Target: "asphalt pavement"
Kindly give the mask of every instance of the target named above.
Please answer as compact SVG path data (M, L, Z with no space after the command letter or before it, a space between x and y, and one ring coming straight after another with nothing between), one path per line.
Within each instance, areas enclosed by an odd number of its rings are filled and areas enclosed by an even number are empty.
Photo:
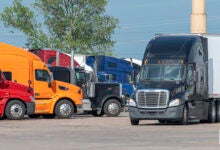
M174 124L160 124L156 121L141 121L139 126L131 126L127 112L123 112L119 117L94 117L90 115L77 115L70 119L31 119L27 118L23 120L16 121L8 120L0 120L0 150L89 150L148 150L152 149L159 150L201 150L220 150L219 137L220 123L216 124L201 124L197 122L185 126Z

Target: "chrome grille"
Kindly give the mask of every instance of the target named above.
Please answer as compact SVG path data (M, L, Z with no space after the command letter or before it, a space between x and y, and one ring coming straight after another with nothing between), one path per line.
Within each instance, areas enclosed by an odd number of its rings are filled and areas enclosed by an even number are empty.
M169 96L169 92L166 90L138 90L136 96L137 104L139 108L166 108L167 106L167 104Z

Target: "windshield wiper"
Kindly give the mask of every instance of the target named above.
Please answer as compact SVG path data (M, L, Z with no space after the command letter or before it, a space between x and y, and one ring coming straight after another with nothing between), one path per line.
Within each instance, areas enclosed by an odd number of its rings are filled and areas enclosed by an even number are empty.
M151 81L153 80L148 78L146 79L142 79L144 78L140 79L140 80L147 81Z
M172 80L172 81L176 79L174 78L169 79L167 80Z

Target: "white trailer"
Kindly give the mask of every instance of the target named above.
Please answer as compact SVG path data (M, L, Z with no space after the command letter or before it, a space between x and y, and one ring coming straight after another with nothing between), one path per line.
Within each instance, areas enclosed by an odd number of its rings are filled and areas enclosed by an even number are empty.
M206 34L208 35L203 35L203 37L207 38L208 43L208 93L210 98L220 98L220 35L211 35Z

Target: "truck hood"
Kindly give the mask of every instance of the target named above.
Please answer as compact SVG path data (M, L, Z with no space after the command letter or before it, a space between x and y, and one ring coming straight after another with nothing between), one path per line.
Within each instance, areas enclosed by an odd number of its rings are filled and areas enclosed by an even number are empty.
M78 92L79 90L80 92L81 88L72 84L56 80L55 79L52 83L53 89L57 91L69 91L69 90Z
M11 95L15 97L17 97L22 96L20 97L24 100L25 99L29 101L29 100L33 101L30 98L30 96L34 97L34 93L33 88L27 86L16 82L8 81L4 81L4 85L5 84L7 89L9 90L10 94Z
M22 84L16 82L8 81L4 81L6 85L7 83L9 87L9 89L14 89L18 91L27 92L28 91L28 87Z
M146 82L141 82L137 84L137 90L150 89L159 89L168 90L173 93L174 92L175 94L180 93L185 91L185 87L183 82L175 81L153 81L155 82L151 81L144 81Z

